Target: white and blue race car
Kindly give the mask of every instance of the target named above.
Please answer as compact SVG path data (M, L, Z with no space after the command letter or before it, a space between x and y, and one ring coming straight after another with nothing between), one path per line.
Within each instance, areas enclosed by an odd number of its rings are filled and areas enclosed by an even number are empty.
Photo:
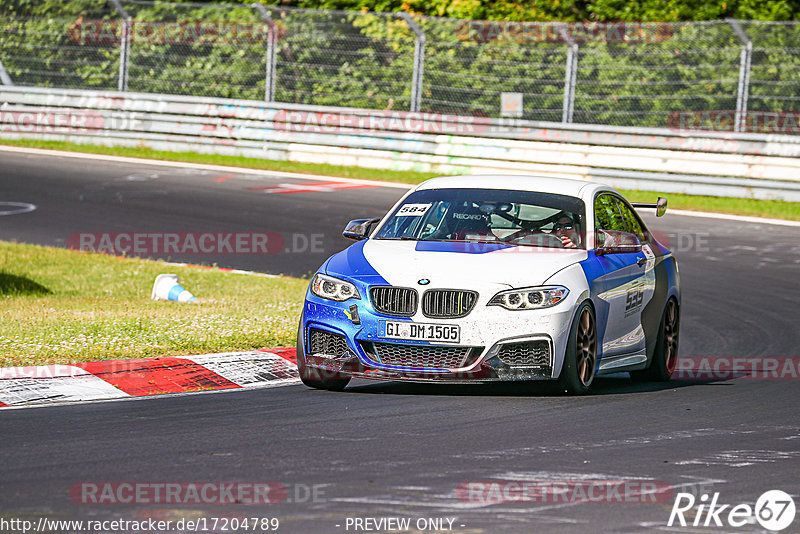
M431 179L412 189L381 219L351 220L343 235L358 242L329 258L313 277L308 289L297 336L297 363L302 382L313 388L342 390L353 377L386 380L473 382L556 379L564 391L575 394L587 393L595 376L625 371L638 380L668 380L676 367L681 296L677 263L671 252L654 238L628 201L609 186L575 180L526 176L460 176ZM659 216L666 210L666 201L660 198L657 204L635 204L656 209Z

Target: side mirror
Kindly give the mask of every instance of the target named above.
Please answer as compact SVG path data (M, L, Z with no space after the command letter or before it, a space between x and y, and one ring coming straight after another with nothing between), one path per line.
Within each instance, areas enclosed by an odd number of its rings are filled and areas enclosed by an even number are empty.
M663 216L667 210L667 198L658 197L658 200L656 206L656 216L659 217Z
M656 208L656 216L659 217L663 216L666 212L667 208L667 198L658 197L657 203L653 204L647 203L632 203L631 205L635 208Z
M628 232L612 230L598 230L596 236L596 241L595 254L599 256L608 254L631 253L637 253L642 251L642 244L636 235Z
M346 226L343 232L343 237L356 241L366 239L371 231L374 224L381 220L379 218L374 218L370 219L361 219L351 220Z

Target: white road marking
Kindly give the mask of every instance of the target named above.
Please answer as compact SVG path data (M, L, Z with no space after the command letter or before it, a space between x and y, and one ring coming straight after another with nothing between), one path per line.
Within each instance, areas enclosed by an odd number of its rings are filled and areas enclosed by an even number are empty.
M5 202L0 202L0 216L14 215L32 212L38 208L34 204L18 202L7 202L3 201Z
M649 481L654 479L650 477L608 474L604 473L586 473L564 472L540 471L534 471L530 472L507 472L489 476L490 479L497 479L505 481L545 481L552 480L562 482L597 481L605 481L636 480Z
M733 451L725 451L690 460L674 462L675 465L692 465L737 467L747 467L761 463L774 463L779 460L800 458L800 451L779 451L757 450L735 450Z
M752 216L743 216L719 213L684 210L669 210L668 213L684 216L708 218L729 220L753 223L787 226L796 227L800 227L800 221L796 221L756 217Z
M576 452L601 449L612 449L632 445L645 445L662 442L667 440L674 441L685 439L695 439L709 436L751 434L763 431L764 427L759 427L754 429L739 430L724 428L717 429L711 428L688 430L681 430L665 433L607 440L603 441L571 442L556 444L505 449L500 451L492 451L478 452L462 455L453 455L452 458L463 458L468 461L507 459L513 457L527 457L537 454L545 454L561 452ZM765 428L773 431L772 427Z
M407 190L414 185L372 180L363 180L288 172L272 171L229 166L191 163L140 158L115 156L74 152L0 145L0 152L16 152L35 155L43 155L81 159L89 159L134 164L181 168L186 168L227 172L256 175L272 178L290 178L317 181L323 179L345 183L364 184L369 184L387 188L393 188Z
M280 278L280 275L245 270L221 268L217 267L202 265L179 262L169 262L158 260L158 262L164 265L180 267L205 269L234 274L240 274L272 278Z

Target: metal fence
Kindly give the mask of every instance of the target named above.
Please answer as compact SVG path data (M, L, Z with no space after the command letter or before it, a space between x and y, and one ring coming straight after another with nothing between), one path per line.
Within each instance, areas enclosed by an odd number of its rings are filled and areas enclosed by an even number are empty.
M255 4L203 4L154 2L139 0L76 0L61 3L58 12L0 10L0 83L10 85L127 91L247 99L283 103L513 117L530 120L647 127L664 127L799 134L794 114L800 113L800 23L774 23L734 20L686 23L598 24L531 23L468 21L395 13L308 10Z

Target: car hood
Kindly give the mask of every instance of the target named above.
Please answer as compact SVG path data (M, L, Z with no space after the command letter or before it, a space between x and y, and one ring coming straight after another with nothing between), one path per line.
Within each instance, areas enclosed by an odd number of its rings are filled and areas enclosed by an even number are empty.
M327 274L360 279L369 284L387 283L396 286L417 287L420 279L430 280L428 288L463 288L476 289L480 286L494 287L499 290L503 289L541 285L554 274L566 267L587 258L587 251L537 247L455 242L429 242L378 240L371 239L359 242L332 257L326 265Z

